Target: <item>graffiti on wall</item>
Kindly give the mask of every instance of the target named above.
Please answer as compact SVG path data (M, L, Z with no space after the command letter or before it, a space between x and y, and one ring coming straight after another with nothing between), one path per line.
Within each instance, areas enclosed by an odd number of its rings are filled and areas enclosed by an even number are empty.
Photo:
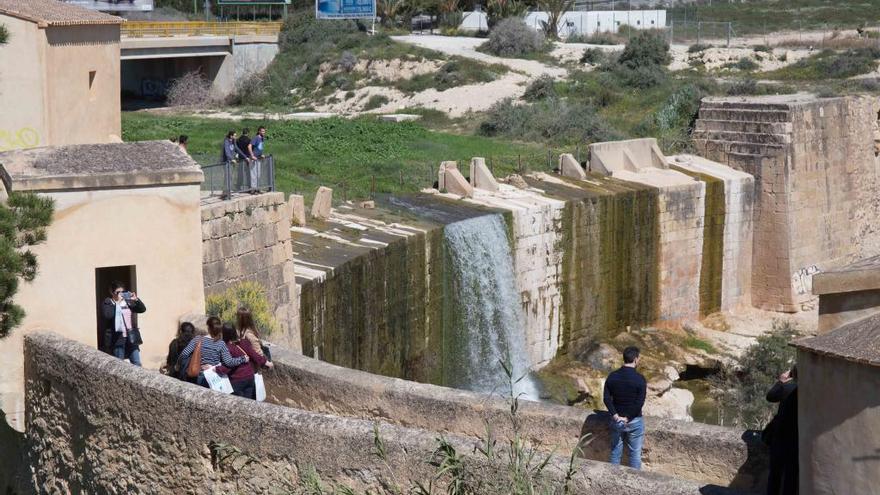
M820 272L819 268L815 265L810 265L796 271L792 276L792 286L798 295L812 294L812 276L815 274Z
M0 151L7 151L15 149L23 149L37 147L40 143L40 137L38 132L34 129L30 127L23 127L14 130L6 129L0 129Z

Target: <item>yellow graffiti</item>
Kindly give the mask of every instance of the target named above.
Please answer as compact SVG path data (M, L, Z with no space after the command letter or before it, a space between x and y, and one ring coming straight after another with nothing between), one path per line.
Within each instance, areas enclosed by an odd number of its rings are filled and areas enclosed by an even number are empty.
M7 151L15 149L21 149L32 148L38 146L40 142L40 138L39 134L35 129L28 127L24 127L14 131L0 129L0 151Z

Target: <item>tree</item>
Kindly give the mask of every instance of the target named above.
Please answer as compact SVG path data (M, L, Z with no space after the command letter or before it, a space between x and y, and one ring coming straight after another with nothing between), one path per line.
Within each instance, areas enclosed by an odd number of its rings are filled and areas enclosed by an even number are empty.
M559 39L558 30L558 25L562 16L572 8L575 0L539 0L539 8L548 13L548 21L542 21L543 29L547 38L553 40Z
M4 337L21 322L25 314L24 310L13 302L13 297L17 292L20 279L31 281L35 278L38 268L36 255L27 248L40 243L46 240L46 228L51 222L54 209L54 201L50 198L31 193L12 192L9 196L6 205L0 203L0 338Z
M490 29L505 19L512 18L522 18L526 12L528 7L525 2L517 0L488 0L486 7L487 24Z

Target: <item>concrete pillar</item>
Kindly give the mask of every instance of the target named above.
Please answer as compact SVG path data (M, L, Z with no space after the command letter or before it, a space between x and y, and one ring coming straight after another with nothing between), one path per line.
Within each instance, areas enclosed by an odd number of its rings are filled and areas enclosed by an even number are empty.
M316 219L325 220L330 217L332 201L332 189L322 186L320 186L317 192L312 206L311 213L312 218Z
M446 179L445 175L447 169L457 169L457 162L453 161L445 161L441 163L438 172L438 190L443 191L446 187Z
M474 189L462 175L457 168L447 168L445 172L445 184L446 190L450 193L465 197L473 197L474 193Z
M470 168L470 180L473 187L489 191L496 192L499 190L498 183L489 169L486 165L484 157L475 157L471 159Z
M586 180L586 174L584 170L574 157L572 154L565 153L567 154L561 154L559 160L559 167L561 174L565 177L581 180Z
M300 195L291 194L288 200L288 202L291 212L291 222L296 225L303 226L306 224L306 214L305 210L304 197Z

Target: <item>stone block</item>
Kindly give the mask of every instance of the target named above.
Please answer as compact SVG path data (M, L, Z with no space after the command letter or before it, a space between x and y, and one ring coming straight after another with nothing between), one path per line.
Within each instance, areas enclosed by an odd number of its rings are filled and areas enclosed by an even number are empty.
M487 166L483 157L475 157L471 159L470 168L470 177L471 185L477 188L493 192L497 192L499 188L497 181Z
M306 214L305 210L304 197L300 195L291 194L288 200L288 204L291 212L291 216L290 220L294 225L303 226L306 224Z
M322 186L318 188L312 207L311 212L312 218L324 220L328 219L330 217L332 204L332 189Z
M360 208L367 209L374 209L375 207L375 203L372 199L367 201L361 201L355 204Z
M457 169L457 162L453 161L444 161L443 163L442 161L438 170L438 190L443 192L446 188L446 170Z
M445 176L445 180L446 190L450 193L465 197L473 197L474 192L473 188L461 174L459 170L456 168L454 169L446 169L444 176Z
M560 172L563 176L579 180L586 180L586 174L584 170L574 157L573 155L567 153L565 154L561 154L559 160L559 166Z

